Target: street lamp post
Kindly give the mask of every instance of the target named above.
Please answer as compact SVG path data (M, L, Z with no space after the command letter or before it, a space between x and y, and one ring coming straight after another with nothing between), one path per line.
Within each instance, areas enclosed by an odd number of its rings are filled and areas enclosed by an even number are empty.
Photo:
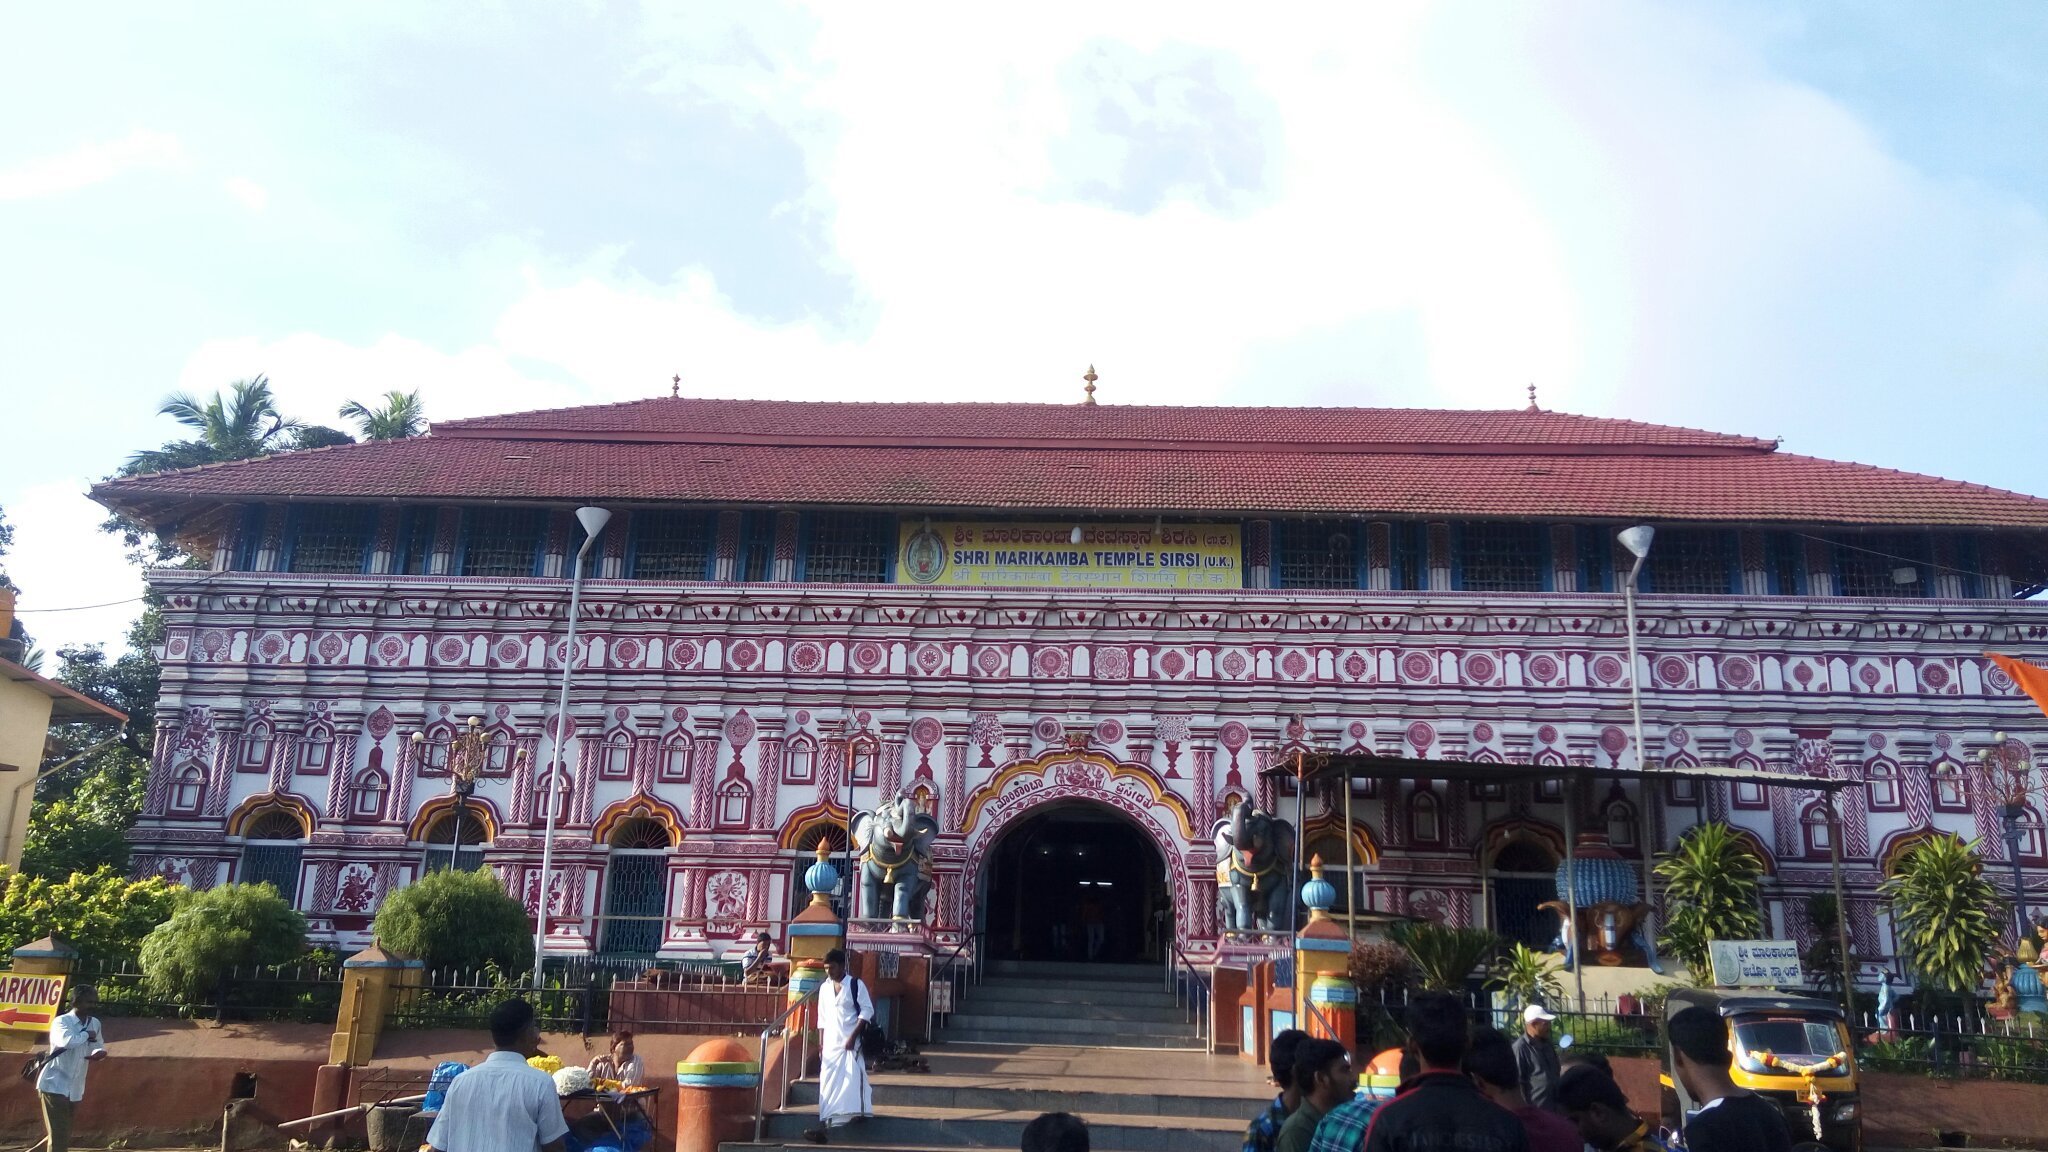
M1992 744L1978 751L1978 759L1984 784L1998 790L2003 837L2006 844L2013 885L2013 909L2016 927L2016 941L2026 941L2029 932L2024 897L2024 885L2021 852L2024 834L2021 824L2031 783L2032 764L2024 745L2008 738L2005 732L1996 732Z
M482 730L480 717L470 716L461 734L451 738L447 753L447 765L450 777L450 790L455 802L453 841L451 848L450 870L461 871L460 856L468 800L474 794L478 777L488 758L491 737ZM410 737L416 756L423 754L428 741L424 733L415 730Z
M576 653L576 642L584 561L592 546L610 519L611 512L601 507L588 506L577 509L575 515L585 534L585 539L573 558L571 596L553 746L544 797L546 805L543 851L536 905L533 978L535 991L543 990L544 950L547 921L549 912L553 838L561 802L560 788L572 674Z
M845 886L842 921L846 930L851 930L854 921L856 890L853 868L853 838L855 813L856 763L856 738L860 730L855 714L850 707L842 722L843 760L845 774L846 799L844 865L841 870L842 882Z
M1626 634L1629 660L1629 682L1633 736L1639 779L1639 805L1642 901L1654 910L1652 895L1652 859L1657 846L1650 837L1650 781L1639 774L1647 771L1648 756L1643 734L1639 660L1635 602L1638 580L1655 536L1655 528L1649 525L1638 525L1619 532L1616 538L1634 558L1624 589ZM1643 932L1648 939L1653 932L1646 919Z

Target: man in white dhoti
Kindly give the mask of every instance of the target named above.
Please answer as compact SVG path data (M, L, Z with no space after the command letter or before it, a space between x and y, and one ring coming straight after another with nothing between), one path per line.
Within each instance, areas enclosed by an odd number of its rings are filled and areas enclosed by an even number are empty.
M874 1006L871 993L860 980L847 972L845 951L835 948L826 954L827 980L819 987L817 1004L821 1042L819 1125L804 1134L813 1143L826 1143L828 1129L872 1114L872 1091L860 1042L862 1032L872 1024Z

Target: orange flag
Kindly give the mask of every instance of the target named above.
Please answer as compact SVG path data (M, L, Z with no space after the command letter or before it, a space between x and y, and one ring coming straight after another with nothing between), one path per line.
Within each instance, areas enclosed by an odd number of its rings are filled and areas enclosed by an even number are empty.
M2044 712L2048 714L2048 669L2007 656L1987 652L1983 654L2010 676L2015 682Z

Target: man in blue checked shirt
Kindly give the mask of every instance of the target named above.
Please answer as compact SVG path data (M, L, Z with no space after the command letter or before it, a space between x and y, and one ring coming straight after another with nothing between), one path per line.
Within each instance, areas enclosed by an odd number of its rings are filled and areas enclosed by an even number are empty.
M1307 1036L1302 1030L1288 1029L1276 1035L1269 1044L1269 1068L1273 1081L1281 1090L1268 1107L1249 1124L1241 1152L1274 1152L1279 1132L1287 1119L1299 1105L1299 1094L1294 1082L1293 1067L1298 1046Z
M1377 1109L1392 1097L1366 1094L1363 1090L1359 1095L1329 1111L1319 1123L1308 1152L1361 1152L1366 1132ZM1419 1072L1420 1065L1412 1053L1405 1053L1401 1059L1400 1076L1404 1082Z

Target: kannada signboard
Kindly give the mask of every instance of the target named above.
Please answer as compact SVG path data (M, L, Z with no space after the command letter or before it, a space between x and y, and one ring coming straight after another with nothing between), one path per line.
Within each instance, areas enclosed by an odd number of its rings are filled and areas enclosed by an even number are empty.
M60 975L31 975L0 971L0 1029L48 1033L54 1019L61 1011L65 978Z
M1124 589L1235 589L1243 586L1241 537L1238 525L1133 524L1081 525L1081 539L1073 541L1074 523L932 522L905 521L901 526L897 569L899 582L949 587L1046 587Z
M1710 948L1712 974L1716 985L1730 987L1778 987L1804 984L1805 980L1797 944L1791 941L1711 941Z

